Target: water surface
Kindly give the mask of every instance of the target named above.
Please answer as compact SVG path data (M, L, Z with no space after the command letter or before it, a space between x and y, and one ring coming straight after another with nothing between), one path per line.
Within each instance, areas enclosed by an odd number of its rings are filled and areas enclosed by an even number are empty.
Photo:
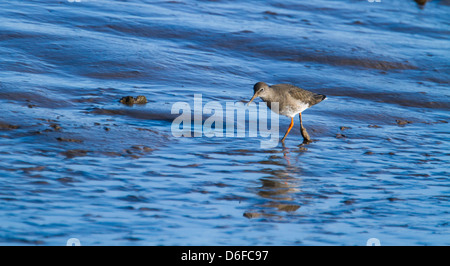
M383 245L450 245L449 128L449 1L431 1L421 8L413 1L286 1L126 1L84 0L80 2L56 1L7 1L0 4L0 245L64 245L69 238L79 238L82 245L364 245L369 238L378 238ZM302 121L315 142L303 146L297 123L283 145L268 149L260 148L260 138L192 137L174 138L171 131L173 104L182 100L192 105L194 94L202 94L203 102L218 101L224 106L228 102L248 101L252 95L252 86L260 80L270 84L290 83L327 96L327 100L304 112ZM149 102L144 105L127 106L119 103L120 97L145 95ZM280 117L280 136L289 125L289 118Z

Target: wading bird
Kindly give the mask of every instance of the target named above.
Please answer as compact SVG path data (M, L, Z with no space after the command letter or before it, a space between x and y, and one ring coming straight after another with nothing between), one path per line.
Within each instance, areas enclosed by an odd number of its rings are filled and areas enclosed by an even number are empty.
M294 124L294 120L293 119L296 114L299 114L301 132L304 139L303 143L309 143L311 140L307 132L302 123L302 112L308 108L326 99L325 95L314 93L289 84L278 84L270 86L263 82L259 82L254 85L254 95L248 103L249 104L258 96L265 102L270 109L278 113L278 114L287 116L291 118L291 122L289 127L281 141L284 143L285 138L288 135ZM278 110L272 108L272 103L276 102L278 103Z

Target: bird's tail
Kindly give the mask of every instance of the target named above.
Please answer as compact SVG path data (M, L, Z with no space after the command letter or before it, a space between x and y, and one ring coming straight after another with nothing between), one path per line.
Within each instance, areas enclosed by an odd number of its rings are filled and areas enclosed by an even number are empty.
M313 96L314 100L314 104L316 104L326 99L327 99L326 95L318 94L316 94Z

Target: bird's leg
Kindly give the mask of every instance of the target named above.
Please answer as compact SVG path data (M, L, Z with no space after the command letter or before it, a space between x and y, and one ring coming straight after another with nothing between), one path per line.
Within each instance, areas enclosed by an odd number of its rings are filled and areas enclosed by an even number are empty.
M306 130L307 129L303 127L302 121L302 117L301 113L299 113L300 125L301 133L304 139L303 143L306 143L304 144L311 142L311 139L309 135Z
M284 143L284 141L286 137L292 128L294 124L294 121L292 116L291 118L291 122L289 127L281 141Z

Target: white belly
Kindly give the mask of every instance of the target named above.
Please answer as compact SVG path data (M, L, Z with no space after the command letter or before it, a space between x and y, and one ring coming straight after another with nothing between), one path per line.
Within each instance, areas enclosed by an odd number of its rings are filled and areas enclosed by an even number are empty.
M293 117L298 114L309 108L309 104L305 103L298 103L295 105L290 105L282 106L281 110L280 110L279 114L284 115L289 117Z
M268 102L263 98L261 97L266 103L271 110L278 114L290 117L293 117L303 111L310 107L308 103L306 103L299 101L291 102L283 104L279 104L278 102ZM275 107L276 104L278 104L278 108Z

